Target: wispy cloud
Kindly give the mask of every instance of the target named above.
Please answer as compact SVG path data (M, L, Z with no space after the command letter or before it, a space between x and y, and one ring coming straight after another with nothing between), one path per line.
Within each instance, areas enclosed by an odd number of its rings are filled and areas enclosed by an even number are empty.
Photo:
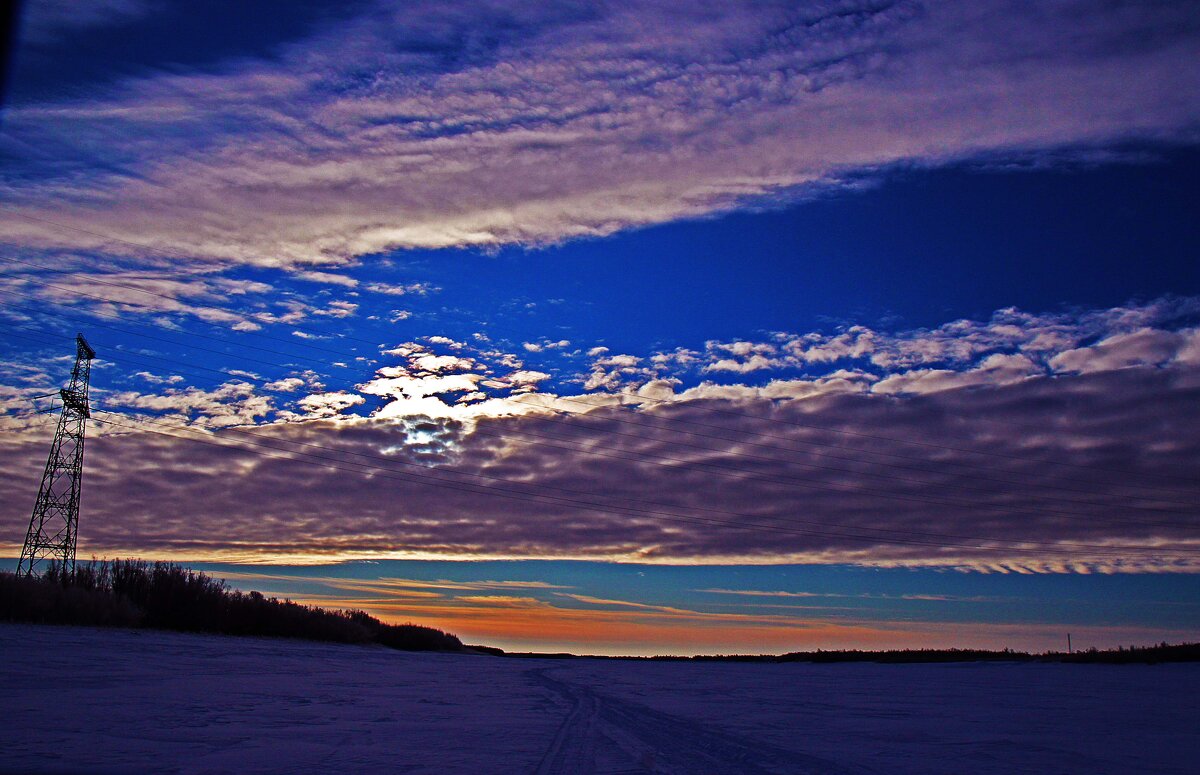
M14 272L0 276L0 289L7 304L0 310L6 317L31 320L41 311L65 309L103 319L143 316L152 318L168 327L188 318L241 330L257 330L265 323L290 318L294 321L307 317L309 306L298 299L279 299L275 287L263 282L225 277L216 273L193 273L184 280L175 268L155 267L136 270L118 267L90 266L79 258L60 262L50 272L18 263Z
M242 425L254 425L275 411L272 397L258 393L254 385L243 381L231 381L223 384L212 390L204 390L192 387L181 388L169 387L161 393L146 393L135 391L122 391L105 394L97 403L108 411L133 409L150 411L167 422L214 428ZM174 384L168 379L167 385Z
M894 165L935 165L962 160L1056 158L1132 139L1168 141L1191 137L1200 114L1200 76L1193 64L1199 32L1189 4L933 2L847 0L813 5L735 2L712 6L613 3L587 9L555 3L429 3L379 4L358 17L328 25L315 36L286 45L270 60L241 60L195 73L152 74L127 80L89 97L20 106L6 116L10 141L45 150L12 167L1 183L8 207L61 226L0 213L7 242L36 247L296 267L303 271L394 248L543 243L805 197L830 186L851 185ZM141 11L142 3L110 2L89 17L97 21ZM95 163L96 147L109 149L103 166Z
M1062 623L1045 624L1035 619L1017 624L913 620L868 608L792 607L789 611L766 612L739 603L739 611L715 611L569 593L538 597L519 592L559 588L534 582L418 582L402 579L349 579L234 572L226 575L237 587L252 588L272 583L281 588L309 591L287 594L296 601L328 607L362 609L390 621L422 623L450 630L463 637L511 649L570 650L579 653L624 654L774 652L822 648L982 647L1043 649L1061 640ZM1077 623L1071 626L1077 638L1090 643L1108 644L1165 637L1165 631L1126 625L1089 626ZM896 598L977 601L993 600L933 595L900 595ZM1186 633L1175 632L1171 636L1186 639Z
M895 600L929 602L968 602L972 603L995 602L1001 598L982 596L964 596L941 594L915 593L887 594L858 593L854 594L831 592L799 592L763 590L746 590L715 588L708 588L694 591L710 594L763 598L849 598L873 600Z
M741 590L714 588L709 588L696 591L713 594L758 597L810 598L815 597L824 597L828 595L819 593L807 592L770 591L758 590Z

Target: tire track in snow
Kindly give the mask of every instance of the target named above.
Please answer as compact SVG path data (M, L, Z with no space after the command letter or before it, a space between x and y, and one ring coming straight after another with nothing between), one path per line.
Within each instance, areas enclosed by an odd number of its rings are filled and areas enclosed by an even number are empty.
M708 775L818 775L847 775L855 771L824 759L782 750L634 703L600 695L585 685L566 681L546 675L551 668L541 668L528 671L530 678L569 704L568 712L536 771L536 775L692 775L699 772Z
M570 709L537 770L536 775L554 775L558 773L591 773L596 771L596 739L598 735L597 723L599 715L599 705L593 693L584 691L579 687L546 677L541 670L535 670L530 673L539 684L550 689L570 703Z

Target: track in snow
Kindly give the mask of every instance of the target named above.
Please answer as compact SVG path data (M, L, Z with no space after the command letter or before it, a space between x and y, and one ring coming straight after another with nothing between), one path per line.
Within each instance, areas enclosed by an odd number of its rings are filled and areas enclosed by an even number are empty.
M569 705L567 715L536 771L536 775L565 775L579 773L603 775L683 775L694 773L713 775L770 775L811 773L846 775L850 770L825 760L768 747L633 703L604 696L581 684L565 682L546 674L553 668L529 670L529 676Z

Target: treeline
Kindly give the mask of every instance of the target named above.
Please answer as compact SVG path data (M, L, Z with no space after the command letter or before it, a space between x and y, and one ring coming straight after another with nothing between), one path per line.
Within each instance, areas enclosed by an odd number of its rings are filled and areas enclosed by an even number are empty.
M337 611L266 597L258 592L242 592L228 587L225 581L172 563L135 560L112 560L78 564L73 575L52 563L40 577L25 577L0 572L0 620L39 623L145 628L249 636L283 637L356 644L377 644L401 650L459 651L465 648L457 637L439 630L410 624L389 625L362 611Z
M959 649L911 649L878 651L844 650L797 652L780 655L731 655L686 657L698 661L787 662L829 663L859 662L888 663L1013 662L1063 662L1067 663L1146 664L1200 661L1200 643L1168 644L1164 642L1156 645L1122 647L1104 650L1093 648L1072 653L1060 652L1031 653L1009 649L999 650Z
M1078 663L1095 663L1116 664L1182 662L1200 662L1200 643L1167 644L1163 642L1152 646L1140 646L1120 647L1115 650L1100 650L1093 648L1068 654L1060 653L1040 655L1043 661L1058 661Z

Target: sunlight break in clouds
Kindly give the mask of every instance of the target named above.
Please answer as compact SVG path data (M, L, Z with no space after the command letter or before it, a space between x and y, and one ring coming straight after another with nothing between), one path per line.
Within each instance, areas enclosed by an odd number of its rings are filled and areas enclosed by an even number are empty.
M841 0L821 3L607 4L594 10L556 3L384 3L282 48L275 59L235 59L201 73L149 73L122 80L94 95L19 105L6 115L6 142L19 159L0 184L8 209L0 213L4 241L27 250L85 250L134 256L167 253L182 258L308 269L394 248L545 243L794 199L898 165L937 165L962 160L1036 156L1040 150L1084 149L1125 140L1177 141L1192 138L1199 114L1200 71L1194 66L1200 37L1190 4L1061 1L1035 4ZM153 12L141 3L113 3L100 16ZM98 166L91 149L103 147L109 158Z

